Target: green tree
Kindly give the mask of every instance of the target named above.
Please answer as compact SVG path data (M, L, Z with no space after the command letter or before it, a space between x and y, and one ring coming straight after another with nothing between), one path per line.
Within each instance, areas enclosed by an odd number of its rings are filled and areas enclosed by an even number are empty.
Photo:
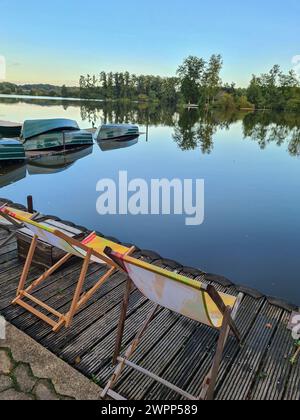
M254 104L256 108L262 108L266 105L265 104L263 93L261 86L261 82L260 78L259 78L254 75L253 75L249 86L247 90L247 97L250 102Z
M294 71L290 71L287 75L283 73L278 65L274 65L269 73L263 74L258 77L253 75L251 82L247 90L247 97L250 102L254 104L257 109L262 108L279 111L292 109L297 110L297 104L295 108L295 102L296 104L299 90L299 82Z
M109 99L113 99L113 93L114 83L114 77L112 72L110 72L107 77L107 98Z
M61 89L61 96L64 97L68 97L68 90L66 86L67 85L63 85Z
M199 99L201 83L203 76L206 64L204 60L200 58L193 56L189 56L177 70L177 74L179 78L181 86L181 92L184 98L187 103L198 103Z
M215 103L216 96L220 89L222 81L221 80L220 73L222 69L223 64L222 55L212 55L210 59L207 67L203 75L202 79L203 91L206 103L209 107L210 103Z
M102 71L99 76L101 89L101 95L103 99L107 99L108 91L107 80L107 76L105 71Z

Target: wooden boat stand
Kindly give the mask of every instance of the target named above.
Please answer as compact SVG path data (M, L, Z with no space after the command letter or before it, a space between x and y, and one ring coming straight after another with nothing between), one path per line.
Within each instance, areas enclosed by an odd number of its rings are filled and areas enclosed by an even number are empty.
M116 400L126 400L121 396L112 390L116 384L126 366L132 368L167 387L188 400L213 400L217 378L225 346L231 330L240 345L241 339L235 323L236 316L244 295L239 293L234 308L226 307L216 289L210 285L203 287L215 303L223 315L223 323L220 332L215 355L212 367L202 384L200 395L196 397L181 389L168 381L141 367L129 360L136 350L148 327L160 306L156 304L140 328L137 334L125 353L124 357L120 357L121 346L125 323L129 300L133 284L132 280L128 277L119 323L115 351L113 359L113 364L118 363L110 380L102 393L101 398L104 399L108 396ZM110 252L106 250L105 253L114 259Z
M30 269L37 245L38 239L36 235L33 237L23 270L18 287L17 293L17 297L13 300L12 304L16 304L22 307L51 326L54 332L58 332L64 325L67 329L71 324L75 315L81 307L87 303L88 301L114 272L119 268L110 258L97 253L93 248L89 248L74 239L67 236L61 232L57 231L56 234L71 244L84 250L86 254L75 290L69 311L65 314L60 313L53 308L31 295L35 288L46 280L73 256L73 254L67 254L37 279L32 282L30 286L24 289L29 273ZM99 258L111 268L103 275L89 291L82 293L89 265L93 263L92 256ZM51 318L38 310L24 301L24 297L59 319L55 321ZM134 251L135 247L131 247L126 255L130 255Z

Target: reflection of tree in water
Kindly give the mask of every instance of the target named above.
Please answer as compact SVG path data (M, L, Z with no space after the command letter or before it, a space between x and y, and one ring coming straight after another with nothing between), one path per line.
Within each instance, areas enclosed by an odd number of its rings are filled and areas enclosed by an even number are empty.
M300 128L296 129L295 128L291 138L291 139L289 142L288 149L291 156L300 156Z
M269 144L274 143L279 146L281 146L287 143L288 145L288 150L291 156L300 156L300 117L294 114L274 113L252 113L247 115L246 115L243 121L244 133L245 138L250 138L258 143L261 149L265 149Z
M103 123L113 123L117 124L128 123L144 125L155 125L153 126L161 125L174 126L174 118L175 108L169 107L163 107L157 104L153 104L124 102L118 101L120 102L110 102L104 103L87 102L81 105L81 116L82 120L92 122L96 125Z
M176 142L182 150L192 150L196 148L198 143L197 139L197 135L195 127L199 117L199 114L197 110L190 111L186 110L184 113L180 114L179 120L175 127L173 137Z
M60 106L66 111L70 107L80 107L82 121L88 121L92 126L92 121L96 126L102 123L130 123L142 125L162 126L174 127L173 138L182 150L192 150L200 147L203 153L211 153L213 149L213 142L214 136L219 129L230 129L231 124L243 119L244 136L257 142L260 148L264 149L270 144L275 144L279 146L288 145L287 149L291 156L300 156L300 116L295 114L261 112L242 114L237 113L205 112L201 109L185 110L177 112L175 107L162 106L158 103L140 103L121 101L104 102L96 101L84 101L36 98L1 98L0 103L9 104L28 103L50 108Z
M221 128L229 129L232 123L238 120L238 114L221 114L216 112L210 113L203 113L198 109L190 110L186 109L180 114L178 122L175 126L173 137L179 147L183 150L193 150L200 147L203 154L210 154L213 149L213 138L218 129L223 129Z

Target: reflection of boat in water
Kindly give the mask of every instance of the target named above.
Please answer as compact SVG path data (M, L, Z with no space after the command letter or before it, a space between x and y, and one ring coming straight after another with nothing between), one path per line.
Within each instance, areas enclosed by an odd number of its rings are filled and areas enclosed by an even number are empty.
M100 141L98 143L100 148L103 152L108 151L115 150L123 148L127 148L132 146L138 143L139 137L140 136L130 136L132 137L127 137L126 140L122 139L123 138L119 139Z
M102 124L97 130L94 137L96 141L102 141L116 139L126 138L134 136L138 136L140 135L139 128L138 126L130 124Z
M2 188L21 180L25 178L26 176L26 164L24 163L22 164L18 164L12 165L5 167L0 168L0 188Z
M43 150L53 150L66 149L91 145L93 144L93 134L85 130L80 130L80 129L76 121L65 119L47 119L45 120L28 120L24 122L21 134L21 139L26 152L28 151Z
M7 121L1 121L0 119L0 138L3 137L10 137L8 138L20 137L22 126L21 124Z
M14 163L25 160L25 153L23 145L17 140L13 139L8 139L2 138L4 139L0 139L0 163L4 164L10 163Z
M48 153L44 153L36 152L30 154L31 158L28 163L27 166L28 173L31 175L44 174L53 174L61 172L67 169L73 165L76 161L85 157L91 154L93 150L93 146L89 146L65 151L65 152Z

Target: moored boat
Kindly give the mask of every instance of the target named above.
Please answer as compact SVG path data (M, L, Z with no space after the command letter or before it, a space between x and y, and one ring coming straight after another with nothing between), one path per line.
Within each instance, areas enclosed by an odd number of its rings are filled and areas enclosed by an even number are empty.
M25 121L22 130L21 137L26 152L40 150L57 150L89 146L93 144L93 136L91 132L84 130L80 130L76 121L64 119L53 119L49 120L37 120Z
M11 162L12 163L23 161L26 159L24 147L20 141L13 139L8 139L2 138L4 139L0 139L0 163L5 163L6 164Z
M120 139L134 136L138 136L140 135L139 128L137 125L125 124L102 124L97 130L94 137L96 141L103 141L107 140Z
M4 121L0 120L0 138L3 137L20 137L22 126L21 124L13 122L8 121Z
M54 131L60 131L79 130L79 127L76 121L67 119L56 118L58 119L47 119L27 120L24 122L21 133L21 136L24 141L42 134L48 133Z

